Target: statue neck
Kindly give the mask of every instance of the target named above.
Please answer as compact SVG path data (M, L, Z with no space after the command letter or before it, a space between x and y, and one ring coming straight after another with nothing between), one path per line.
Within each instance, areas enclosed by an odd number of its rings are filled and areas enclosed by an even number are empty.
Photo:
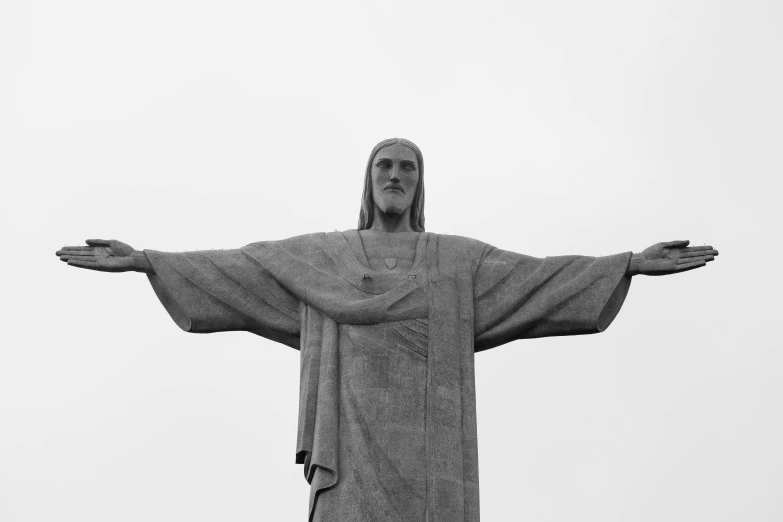
M401 232L414 232L410 224L410 207L400 214L388 214L379 209L377 206L374 206L374 212L373 223L369 230L392 233Z

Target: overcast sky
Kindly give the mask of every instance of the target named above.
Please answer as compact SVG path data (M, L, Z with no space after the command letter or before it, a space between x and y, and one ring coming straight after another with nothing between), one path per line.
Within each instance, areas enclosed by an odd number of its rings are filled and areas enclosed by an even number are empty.
M630 1L316 2L0 0L0 214L3 336L0 351L0 520L7 522L305 521L309 489L295 460L299 352L246 333L191 335L174 326L141 274L104 274L70 268L57 261L53 251L91 237L120 239L136 247L175 251L237 247L251 242L356 227L366 155L378 140L399 135L415 141L425 154L427 231L470 236L502 248L536 256L568 254L608 255L678 238L717 247L722 255L705 269L663 278L637 277L612 328L600 335L515 342L477 355L477 378L481 511L483 521L602 522L778 521L783 519L783 344L779 327L781 190L783 7L776 1Z

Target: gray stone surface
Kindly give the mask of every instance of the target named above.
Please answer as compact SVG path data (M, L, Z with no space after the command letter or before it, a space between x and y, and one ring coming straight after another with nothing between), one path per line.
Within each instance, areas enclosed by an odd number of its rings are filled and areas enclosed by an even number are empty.
M473 353L524 338L595 333L605 330L618 313L635 274L662 275L700 268L719 254L711 247L687 247L688 241L661 242L636 255L629 252L606 257L562 256L541 259L505 251L468 238L424 232L423 158L417 146L403 139L383 141L374 148L368 161L358 229L255 243L233 250L170 253L147 250L140 252L117 240L88 240L86 246L65 247L56 254L70 265L100 271L137 271L146 273L159 299L177 325L190 332L248 331L300 350L301 365L299 421L296 459L311 486L310 519L317 521L371 521L378 520L472 522L479 520L479 500Z

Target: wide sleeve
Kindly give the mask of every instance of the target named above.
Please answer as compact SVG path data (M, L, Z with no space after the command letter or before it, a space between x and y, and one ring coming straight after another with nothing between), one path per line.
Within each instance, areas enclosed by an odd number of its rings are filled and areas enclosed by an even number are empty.
M535 258L487 246L476 270L474 281L474 308L475 350L479 351L501 345L516 339L598 333L606 329L617 315L629 289L631 279L625 276L632 252L603 257L565 256Z
M274 279L266 270L240 249L175 253L144 250L145 254L153 268L154 274L148 276L154 291L175 323L186 332L203 333L230 331L248 331L298 349L300 332L300 302Z

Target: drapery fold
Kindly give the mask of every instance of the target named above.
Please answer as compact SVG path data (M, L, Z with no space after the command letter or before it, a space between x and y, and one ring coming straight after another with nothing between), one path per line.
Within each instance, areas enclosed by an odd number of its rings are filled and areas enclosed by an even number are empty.
M304 465L305 479L312 485L309 502L311 518L319 493L335 485L338 479L339 437L339 332L337 323L311 307L303 304L304 323L306 327L301 343L300 420L297 443L296 462Z
M625 275L632 252L603 257L565 256L538 258L510 252L487 246L475 276L475 344L478 351L501 345L516 339L598 333L606 329L618 313L630 286L630 278Z

